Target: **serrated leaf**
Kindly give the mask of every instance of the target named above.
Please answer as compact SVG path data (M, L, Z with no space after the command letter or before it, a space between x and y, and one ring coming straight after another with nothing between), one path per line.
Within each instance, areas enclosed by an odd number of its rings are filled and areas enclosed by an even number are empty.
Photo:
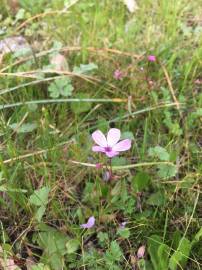
M143 190L147 187L148 187L150 181L150 177L147 173L143 172L139 172L132 178L131 185L132 183L132 187L135 192L139 192Z
M158 169L158 173L159 177L163 178L167 178L174 177L176 175L177 171L177 167L173 164L160 164L158 167L159 171Z
M134 139L134 134L132 132L128 131L124 132L122 132L121 137L121 139L129 139L134 140L135 138Z
M117 232L122 238L126 239L130 237L130 230L128 228L124 228L122 229L121 227L120 230L119 228Z
M40 206L37 210L35 214L35 219L39 222L41 222L43 216L45 212L46 208L45 206Z
M67 254L71 254L76 252L78 249L80 245L80 242L76 239L73 239L69 240L66 244Z
M74 113L77 114L83 113L89 111L92 105L92 103L88 102L84 102L80 101L82 102L72 102L71 104L71 108ZM90 97L86 94L80 93L82 94L78 94L76 97L76 98L83 99L89 98Z
M59 98L57 97L62 96L67 97L72 95L73 87L70 78L63 76L65 77L55 79L49 86L48 89L49 92L51 97L54 98Z
M99 232L97 236L99 240L100 243L104 243L109 241L109 237L107 233L103 232Z
M25 10L21 8L20 8L17 13L15 17L17 21L20 20L24 19L25 15Z
M151 195L150 196L147 201L147 204L154 206L162 206L164 205L166 200L165 195L162 191L159 191Z
M156 157L158 157L160 160L165 161L169 161L170 157L170 156L166 149L160 146L155 146L157 147L149 148L148 154L149 152L149 156Z
M117 261L121 261L120 260L122 256L122 252L117 242L116 241L112 241L110 245L110 247L107 251L105 255L106 262L111 265L113 263Z
M30 196L29 201L32 204L38 206L45 206L48 202L48 197L50 190L50 188L46 187L42 187L41 189L37 190L35 190L33 194Z
M126 158L122 157L114 157L112 160L112 166L122 166L127 164L128 163Z
M98 67L97 65L93 63L88 63L90 64L81 64L79 67L75 66L73 70L74 73L79 74L87 74L92 71L99 68Z
M43 250L44 251L43 256L43 260L47 261L48 265L49 263L51 267L51 269L57 270L61 270L64 266L64 255L67 254L66 244L69 239L66 235L55 229L46 225L42 225L44 226L40 226L43 231L39 231L37 234L36 240L38 244Z
M35 123L26 123L19 126L19 123L12 123L14 124L10 124L9 126L11 129L16 131L16 133L28 133L33 131L37 128L37 124Z
M202 226L195 236L191 244L192 245L193 245L200 241L200 238L202 238Z

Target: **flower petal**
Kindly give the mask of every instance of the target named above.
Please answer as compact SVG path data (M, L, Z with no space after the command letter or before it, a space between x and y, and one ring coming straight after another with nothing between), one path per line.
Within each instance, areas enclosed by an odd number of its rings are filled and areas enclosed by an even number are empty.
M92 137L95 142L100 146L105 147L107 147L107 141L104 134L99 130L95 130L97 131L93 132Z
M153 62L157 61L156 60L156 57L153 55L149 55L148 57L148 61Z
M87 229L92 228L95 224L95 220L94 216L91 216L88 220L86 224L81 224L80 228L81 227L82 228L86 228Z
M120 153L116 151L111 151L109 152L105 152L106 155L111 158L118 155Z
M112 152L113 151L117 152L129 150L131 147L131 141L130 139L126 139L121 141L120 142L113 146Z
M111 147L115 145L120 139L121 133L119 129L115 128L111 128L108 133L107 136L107 140L108 146L112 146Z
M104 147L98 146L93 146L92 149L93 152L105 152L105 151Z
M137 256L139 260L140 259L144 257L145 251L145 246L144 245L140 247L139 248L137 252Z

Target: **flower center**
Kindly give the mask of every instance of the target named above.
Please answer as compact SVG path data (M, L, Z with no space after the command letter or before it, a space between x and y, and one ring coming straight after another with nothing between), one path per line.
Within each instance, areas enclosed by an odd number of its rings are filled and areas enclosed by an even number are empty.
M106 147L105 148L106 153L107 152L111 152L112 150L112 148L108 146Z

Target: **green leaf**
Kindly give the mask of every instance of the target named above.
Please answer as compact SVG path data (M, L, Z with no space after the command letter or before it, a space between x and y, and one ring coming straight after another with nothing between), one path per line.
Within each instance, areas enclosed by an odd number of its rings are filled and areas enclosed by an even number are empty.
M198 241L199 242L201 237L202 237L202 226L195 236L191 244L191 245L195 245Z
M73 102L71 103L71 107L72 111L76 114L78 114L89 111L91 109L92 103L88 102L84 102L80 101L82 102ZM81 99L89 98L90 97L86 94L82 93L78 95L75 97Z
M182 235L180 231L178 230L177 230L173 233L172 238L172 248L176 250L177 250L179 243L182 237Z
M98 69L98 66L97 65L93 63L88 63L90 64L81 64L79 67L75 66L73 70L74 73L81 74L87 74L91 72L96 69Z
M159 268L159 264L158 249L161 244L162 244L162 240L160 236L156 235L152 235L148 240L148 251L151 258L152 264L154 268L154 270L168 270L166 269L161 269Z
M130 230L128 228L120 229L122 228L118 229L117 233L123 238L126 239L130 237Z
M59 98L57 97L62 96L67 97L72 95L73 87L71 81L71 79L65 76L64 77L56 79L49 85L48 90L52 98Z
M32 204L38 206L45 206L48 202L48 197L50 190L50 188L46 187L42 187L41 189L37 190L35 190L33 194L30 196L29 201Z
M122 256L122 252L117 242L116 241L112 241L110 247L106 252L105 257L107 263L111 265L112 264L117 261L121 261L120 260Z
M121 193L122 187L122 183L123 182L120 181L116 182L116 183L111 192L111 194L113 197L119 195Z
M139 268L137 269L140 270L153 270L153 268L150 262L144 259L141 259L137 261L137 264Z
M148 186L150 182L150 177L147 173L143 172L139 172L132 178L132 182L131 182L133 190L135 191L133 192L139 192L143 190L148 187Z
M16 21L21 20L25 18L25 10L21 8L20 8L17 13L15 17L16 19Z
M46 208L46 207L42 205L43 206L40 206L37 210L35 215L35 219L39 222L41 222L41 220L45 212Z
M162 243L159 247L157 252L159 259L159 269L165 270L168 269L169 260L170 250L169 246L166 246L168 245Z
M49 266L45 265L41 263L39 263L39 264L31 266L31 269L29 270L50 270Z
M133 133L129 131L125 131L127 132L123 132L121 135L121 139L129 139L134 140L135 139Z
M14 124L10 124L9 126L11 129L16 131L16 133L26 133L31 132L37 128L37 124L35 123L29 123L21 124L19 127L19 123L12 123Z
M177 172L177 167L173 164L161 164L159 165L158 166L158 174L160 178L170 178L175 176Z
M64 255L67 254L67 250L66 245L69 239L66 235L55 229L44 224L43 226L39 226L39 230L43 230L36 233L36 240L38 244L42 249L43 251L42 258L41 260L46 264L50 265L52 270L61 270L64 266Z
M109 241L109 237L107 233L103 232L99 232L97 236L101 245L104 246L102 245L107 245L107 244Z
M147 204L154 206L162 206L164 205L166 200L165 195L163 191L159 191L151 195L150 196L147 201Z
M198 108L200 109L197 109L195 113L197 117L201 117L202 115L202 108Z
M122 157L114 157L112 160L112 166L122 166L127 164L128 163L126 158Z
M78 249L80 245L80 242L76 239L73 239L69 240L66 244L67 254L71 254L76 252Z
M149 152L148 150L149 156L155 157L158 157L160 160L165 161L169 161L170 157L170 156L166 149L160 146L157 146L153 148L149 148Z
M179 265L183 270L185 266L189 256L191 249L191 245L190 241L186 238L182 238L179 243L179 245L177 249L171 257L169 261L169 266L171 270L177 270Z

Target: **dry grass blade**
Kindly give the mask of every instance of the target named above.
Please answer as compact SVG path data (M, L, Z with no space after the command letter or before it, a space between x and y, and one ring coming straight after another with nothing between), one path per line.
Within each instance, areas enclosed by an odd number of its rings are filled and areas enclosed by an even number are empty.
M173 88L172 83L167 70L163 64L161 64L161 66L162 68L167 81L171 95L173 99L176 104L176 106L179 112L180 116L182 116L180 109L180 104L175 94L175 92Z

